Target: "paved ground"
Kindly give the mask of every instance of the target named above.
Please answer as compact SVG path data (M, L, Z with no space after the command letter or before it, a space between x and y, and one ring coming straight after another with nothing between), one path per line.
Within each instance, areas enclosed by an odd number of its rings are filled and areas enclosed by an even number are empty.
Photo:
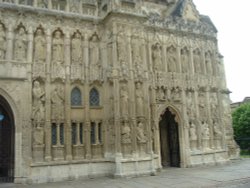
M244 188L250 188L250 159L242 159L240 160L232 161L232 163L228 165L215 166L209 167L187 168L186 169L176 168L171 168L163 169L162 172L158 173L157 176L151 176L135 178L124 178L118 179L106 178L102 178L83 180L63 182L42 184L34 185L26 185L4 184L0 184L0 188L69 188L134 188L176 188L211 188L215 187Z

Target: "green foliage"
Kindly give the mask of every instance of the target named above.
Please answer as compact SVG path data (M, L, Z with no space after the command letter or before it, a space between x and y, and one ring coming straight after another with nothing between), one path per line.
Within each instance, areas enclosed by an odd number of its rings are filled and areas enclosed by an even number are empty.
M232 115L233 119L233 126L236 140L242 149L250 150L250 104L244 104L236 109L233 113Z

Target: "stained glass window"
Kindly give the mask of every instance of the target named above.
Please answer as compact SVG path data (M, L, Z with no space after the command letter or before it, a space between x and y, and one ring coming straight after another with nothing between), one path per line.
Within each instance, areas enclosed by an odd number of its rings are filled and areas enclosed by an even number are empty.
M71 106L81 106L82 105L82 101L81 92L79 88L76 87L72 90L71 95Z
M100 101L99 97L99 93L94 87L92 90L91 88L90 94L90 98L89 103L90 101L90 106L99 106Z

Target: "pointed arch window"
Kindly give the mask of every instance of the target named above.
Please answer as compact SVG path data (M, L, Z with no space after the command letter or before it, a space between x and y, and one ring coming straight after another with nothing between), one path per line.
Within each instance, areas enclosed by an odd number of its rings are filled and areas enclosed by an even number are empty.
M75 87L75 89L74 87L71 93L71 106L81 106L82 104L82 99L81 92L79 88Z
M92 88L90 92L90 96L89 100L90 106L99 106L100 104L100 98L98 90L94 88Z

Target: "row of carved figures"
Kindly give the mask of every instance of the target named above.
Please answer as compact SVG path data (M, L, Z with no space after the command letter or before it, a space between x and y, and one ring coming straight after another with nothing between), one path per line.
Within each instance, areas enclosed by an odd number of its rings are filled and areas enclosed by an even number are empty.
M152 46L152 55L153 69L157 71L180 72L179 70L177 54L177 49L173 46L167 47L167 58L165 63L163 56L162 47L159 43ZM193 61L194 71L197 73L206 73L211 75L216 73L220 74L223 70L223 65L218 61L215 62L215 55L209 51L205 53L205 65L202 64L203 60L201 52L199 49L193 51ZM65 36L61 29L57 29L52 34L51 59L52 65L56 71L63 69L63 64L65 64ZM23 25L19 25L15 30L14 45L14 59L18 61L27 61L28 41L27 31ZM44 29L40 27L34 32L34 42L33 59L34 63L45 63L46 61L48 42L46 39ZM70 49L71 63L74 64L81 64L84 62L83 51L83 35L77 30L71 37ZM93 68L97 67L101 67L100 38L95 32L89 39L89 61ZM128 68L127 43L124 37L118 37L117 41L118 59L121 69L122 75L128 75ZM142 50L140 42L135 39L132 43L132 57L137 74L143 74L143 67ZM182 72L191 72L192 66L189 50L186 47L181 50L181 62ZM7 48L6 29L4 25L0 23L0 59L4 59L6 55ZM164 64L168 64L167 65L166 69Z

